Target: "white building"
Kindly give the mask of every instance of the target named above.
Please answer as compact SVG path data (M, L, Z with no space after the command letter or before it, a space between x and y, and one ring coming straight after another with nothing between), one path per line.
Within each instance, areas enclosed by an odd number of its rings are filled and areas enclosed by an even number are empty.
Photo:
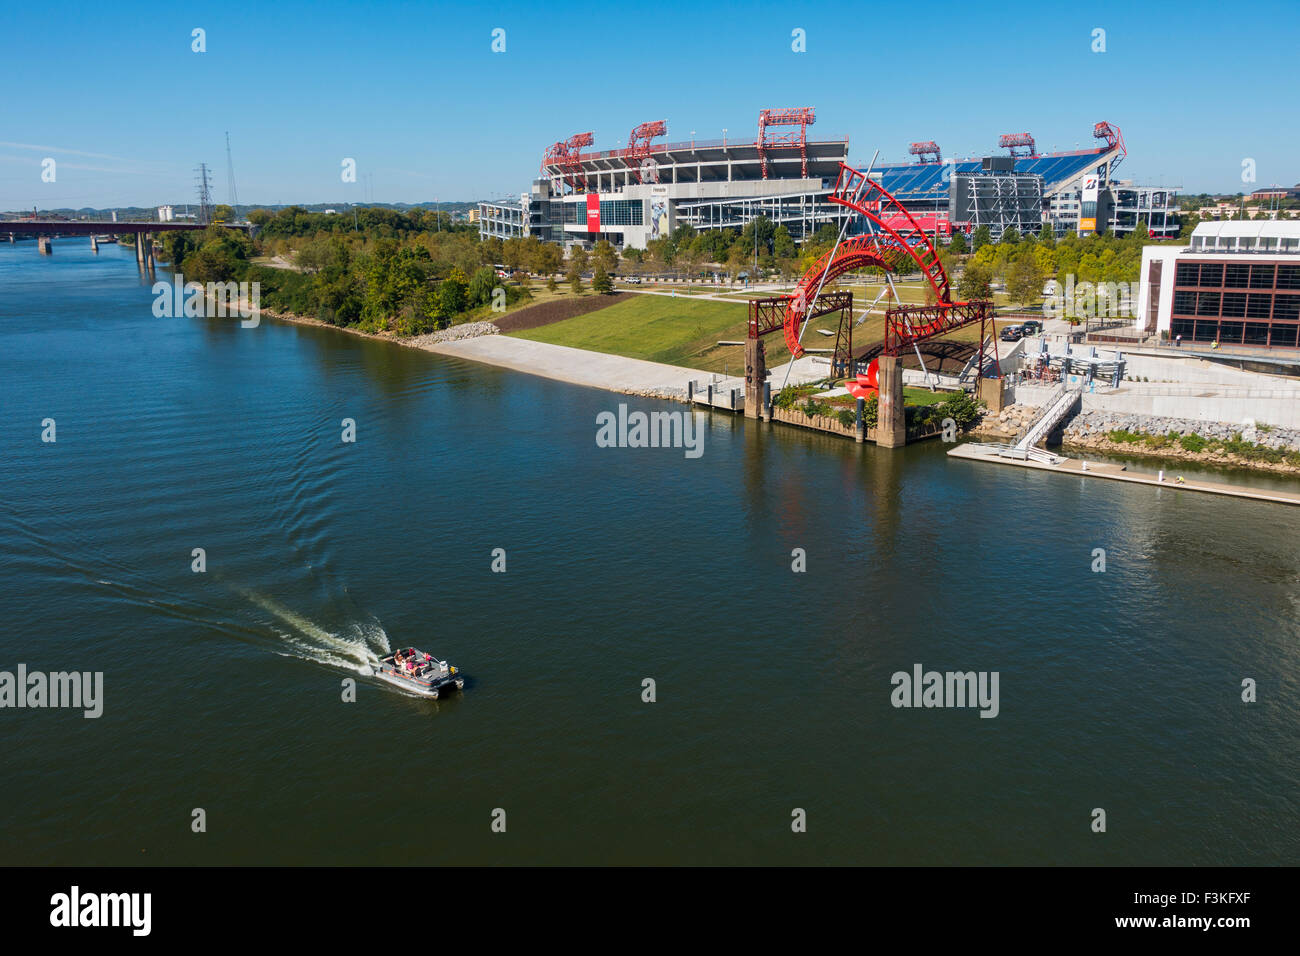
M1187 246L1144 246L1141 267L1136 326L1139 331L1189 343L1232 345L1254 348L1300 348L1300 222L1261 220L1249 221L1203 222L1197 226Z

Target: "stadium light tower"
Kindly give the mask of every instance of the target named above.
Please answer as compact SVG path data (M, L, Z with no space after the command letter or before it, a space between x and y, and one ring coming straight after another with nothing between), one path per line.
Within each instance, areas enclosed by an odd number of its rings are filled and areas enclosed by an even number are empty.
M806 127L815 123L815 110L809 107L790 109L764 109L760 111L758 122L758 136L756 144L760 159L763 180L768 178L768 161L767 152L772 149L799 149L801 158L801 174L807 178ZM770 135L768 131L774 127L797 127L799 131Z
M1037 155L1035 141L1029 132L1011 134L1005 134L999 137L999 147L1009 149L1011 157L1017 157L1031 158ZM1025 150L1019 153L1018 150Z

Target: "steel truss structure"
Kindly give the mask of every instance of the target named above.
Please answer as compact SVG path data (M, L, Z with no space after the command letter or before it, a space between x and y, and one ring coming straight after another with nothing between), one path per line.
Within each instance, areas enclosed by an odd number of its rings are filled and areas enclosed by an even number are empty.
M759 116L757 145L762 171L762 179L768 179L767 151L774 149L799 149L801 157L801 174L806 179L807 170L806 127L815 123L815 108L797 108L795 109L762 109ZM783 133L768 137L768 129L774 127L798 127L798 132Z
M585 191L587 184L586 172L582 162L581 148L594 145L594 133L589 131L571 136L567 140L556 142L546 149L541 166L541 171L546 174L548 165L553 165L559 168L559 179L574 191Z
M985 344L996 312L992 301L952 301L950 281L936 250L914 218L898 200L865 173L841 163L838 179L828 200L864 218L872 232L840 240L806 272L790 295L751 302L749 336L754 339L778 329L777 310L781 311L779 325L793 361L805 353L799 341L806 321L831 311L841 311L841 333L838 337L833 364L840 375L852 372L851 317L852 305L851 292L820 292L825 283L853 270L874 267L892 273L904 259L910 259L918 268L933 292L934 304L887 308L883 353L895 356L926 341L978 322L981 327L979 368L983 369Z
M972 230L984 226L988 227L993 242L999 241L1005 229L1014 228L1022 235L1040 230L1043 216L1043 179L1034 173L976 173L958 173L953 179L954 188L950 203L950 217L953 221L969 223Z
M634 174L638 183L644 182L643 165L650 155L652 139L667 135L666 121L662 120L639 124L631 131L626 149L623 155L628 167Z

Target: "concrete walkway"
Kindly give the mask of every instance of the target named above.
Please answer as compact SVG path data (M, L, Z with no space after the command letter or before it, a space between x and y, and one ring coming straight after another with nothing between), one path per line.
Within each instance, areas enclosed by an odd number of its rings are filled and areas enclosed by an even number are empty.
M749 300L742 298L737 298L738 293L730 295L722 294L676 292L672 290L644 289L619 285L616 291L644 295L721 302L742 305L747 305Z
M739 389L743 401L744 378L734 376L726 378L716 373L500 335L489 335L475 338L427 346L430 351L578 385L622 393L667 395L685 397L688 383L694 382L698 391L703 389L702 383L713 382L715 389L715 405L729 405L729 389ZM796 362L790 378L791 385L826 377L828 370L825 364L814 364L812 357L806 356ZM774 389L784 380L786 365L770 370Z
M1093 477L1179 490L1193 491L1295 505L1300 505L1300 493L1275 490L1258 489L1225 483L1199 480L1188 480L1180 484L1176 482L1177 469L1167 469L1165 480L1160 482L1158 475L1128 471L1122 466L1111 463L1089 462L1079 459L1066 458L1055 464L1000 456L990 449L975 443L965 443L948 451L950 457L1056 472L1084 478Z

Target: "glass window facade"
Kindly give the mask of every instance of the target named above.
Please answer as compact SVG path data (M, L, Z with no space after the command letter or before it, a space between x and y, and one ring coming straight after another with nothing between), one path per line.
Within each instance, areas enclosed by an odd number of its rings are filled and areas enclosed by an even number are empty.
M1300 342L1300 265L1271 262L1229 263L1192 261L1177 262L1170 334L1195 342L1277 348L1296 348Z
M600 205L600 216L602 226L612 226L643 225L643 200L601 200Z

